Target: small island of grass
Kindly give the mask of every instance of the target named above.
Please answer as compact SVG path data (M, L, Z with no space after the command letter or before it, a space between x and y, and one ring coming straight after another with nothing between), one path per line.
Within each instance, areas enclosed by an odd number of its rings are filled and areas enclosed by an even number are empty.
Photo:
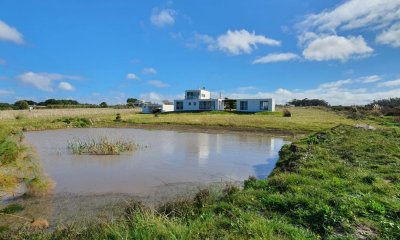
M133 142L121 139L115 140L110 139L106 137L100 137L98 138L93 138L84 140L78 139L73 140L68 142L68 149L74 154L80 155L84 154L93 155L118 155L124 152L129 152L137 149L141 146Z

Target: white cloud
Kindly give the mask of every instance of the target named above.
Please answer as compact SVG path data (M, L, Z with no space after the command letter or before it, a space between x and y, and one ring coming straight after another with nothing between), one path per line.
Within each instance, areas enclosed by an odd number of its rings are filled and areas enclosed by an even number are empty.
M10 41L18 44L22 44L24 42L23 39L23 35L15 28L8 25L4 22L0 20L0 41Z
M48 73L42 72L38 73L32 72L25 72L17 77L17 80L24 84L31 85L42 91L46 91L50 92L54 90L52 86L52 82L55 81L70 79L71 80L79 80L83 78L79 76L61 75L63 74L52 73Z
M387 30L384 31L376 37L376 41L379 43L383 44L390 45L393 47L400 47L400 23L397 23L392 26Z
M172 9L154 9L150 18L151 23L154 25L158 27L162 27L170 25L172 25L175 23L175 19L176 11Z
M353 57L363 57L368 56L374 51L367 44L361 36L344 38L337 36L339 32L360 30L374 32L382 30L376 38L376 43L387 44L396 47L400 47L400 0L348 0L331 9L326 9L319 13L306 15L301 22L297 24L297 28L300 32L298 37L298 41L301 46L305 46L305 55L307 59L320 61L327 60L338 60L345 61ZM323 51L308 48L313 47L325 48ZM319 46L315 46L318 42ZM333 44L330 48L329 44Z
M277 62L288 61L297 59L301 58L296 54L292 53L288 52L289 53L277 53L269 54L263 57L255 59L252 64L269 63Z
M349 30L367 27L382 28L389 25L394 21L400 19L400 0L351 0L345 2L330 10L325 10L320 13L307 15L303 21L299 25L299 27L306 31L323 32L336 33L337 30Z
M157 70L153 68L144 68L142 72L144 74L149 75L153 75L157 74Z
M187 47L194 48L198 47L198 45L203 44L207 45L208 50L213 51L217 50L222 51L230 55L250 54L256 49L258 45L280 46L281 42L275 39L269 38L263 35L258 35L254 32L256 31L250 32L244 29L239 30L229 30L225 33L215 37L205 34L195 33L192 38L190 38L186 44Z
M347 80L339 80L337 81L324 83L319 86L320 89L336 89L345 85L351 84L356 82L354 81L356 80L349 79L345 79Z
M3 89L0 89L0 96L5 95L10 95L14 94L14 91L7 90Z
M396 87L400 86L400 79L398 79L396 80L388 81L377 84L378 87Z
M362 36L356 36L358 37L351 36L347 37L332 35L330 36L322 36L315 39L310 42L303 52L303 56L308 60L322 61L335 60L347 61L348 59L356 57L364 57L370 55L374 50L370 47L369 47Z
M169 85L159 80L151 80L147 82L149 84L155 87L160 88L168 87Z
M281 44L279 41L272 39L262 35L256 35L254 31L253 32L249 32L243 29L241 30L235 30L233 31L229 30L224 34L219 36L213 44L209 45L209 49L217 49L225 52L232 55L237 55L245 53L248 54L252 52L256 48L259 43L261 45L278 46Z
M6 64L6 61L4 59L0 58L0 65L2 65Z
M67 82L60 82L58 86L59 88L59 89L67 91L74 91L75 89L75 87L69 83Z
M361 82L366 83L371 83L376 82L382 80L382 77L377 75L370 75L372 76L361 77L360 80Z
M371 75L369 76L365 76L353 79L347 79L324 83L319 85L319 89L337 89L345 85L355 84L356 83L360 83L367 84L375 82L382 80L382 77L378 75Z
M135 80L140 80L138 76L136 74L132 73L129 73L126 75L126 79Z

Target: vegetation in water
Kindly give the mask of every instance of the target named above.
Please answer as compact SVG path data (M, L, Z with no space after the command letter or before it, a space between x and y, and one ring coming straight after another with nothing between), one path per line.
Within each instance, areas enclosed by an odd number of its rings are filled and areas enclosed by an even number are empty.
M72 153L82 155L80 154L101 155L118 155L123 152L134 151L141 146L130 141L122 140L112 140L106 137L100 137L98 138L94 138L85 140L77 139L68 142L68 147Z

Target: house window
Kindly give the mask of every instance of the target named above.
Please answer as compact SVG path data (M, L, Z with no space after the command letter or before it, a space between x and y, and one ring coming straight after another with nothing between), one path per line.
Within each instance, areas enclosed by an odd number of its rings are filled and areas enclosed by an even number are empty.
M246 101L240 101L240 110L248 110L248 102Z
M267 101L260 101L260 110L264 111L268 111L270 109L268 108L269 102Z
M201 94L202 98L205 98L205 94Z
M191 106L191 102L189 102L188 105Z
M193 105L196 106L198 104L195 102L193 102Z
M181 101L177 101L176 104L176 110L183 110L183 102Z

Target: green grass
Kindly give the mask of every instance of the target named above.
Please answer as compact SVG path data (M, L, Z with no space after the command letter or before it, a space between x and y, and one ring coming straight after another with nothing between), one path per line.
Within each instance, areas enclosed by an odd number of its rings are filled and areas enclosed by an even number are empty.
M52 185L51 181L44 175L40 163L31 150L27 147L23 141L23 136L21 131L9 130L1 128L0 131L0 196L12 193L19 184L26 184L28 190L28 194L36 195L37 194L41 194L49 190Z
M142 114L137 111L129 110L124 111L108 109L108 111L103 113L98 113L99 109L78 109L80 112L71 112L68 110L55 110L53 115L50 110L23 113L28 116L20 119L7 118L11 113L4 117L2 121L7 128L30 130L38 130L53 129L75 127L134 127L139 125L154 126L162 126L177 125L181 126L205 128L216 127L226 129L246 129L288 133L302 133L313 132L331 128L339 124L345 124L352 125L359 122L366 123L376 123L375 119L352 120L326 108L304 107L288 107L293 117L283 117L283 108L278 108L276 112L262 112L253 114L224 111L207 112L185 113L165 113L156 115L150 114ZM115 121L117 112L120 113L120 121ZM14 115L20 114L16 110Z

